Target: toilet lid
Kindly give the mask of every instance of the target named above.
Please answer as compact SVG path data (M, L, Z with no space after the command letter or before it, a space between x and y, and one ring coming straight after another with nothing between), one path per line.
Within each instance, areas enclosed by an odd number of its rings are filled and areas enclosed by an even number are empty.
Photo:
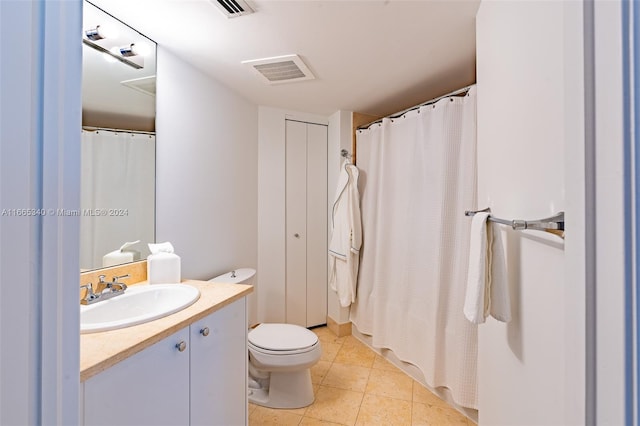
M318 339L315 333L303 327L292 324L270 324L261 324L248 334L248 339L250 343L257 347L273 351L289 351L307 348L316 344Z

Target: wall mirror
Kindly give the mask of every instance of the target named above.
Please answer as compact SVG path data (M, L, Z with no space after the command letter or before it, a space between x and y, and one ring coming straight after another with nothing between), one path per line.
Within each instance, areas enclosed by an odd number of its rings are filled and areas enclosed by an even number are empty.
M81 166L81 229L80 260L81 272L143 259L148 255L148 243L155 240L155 117L156 43L94 5L86 1L83 4L83 56Z

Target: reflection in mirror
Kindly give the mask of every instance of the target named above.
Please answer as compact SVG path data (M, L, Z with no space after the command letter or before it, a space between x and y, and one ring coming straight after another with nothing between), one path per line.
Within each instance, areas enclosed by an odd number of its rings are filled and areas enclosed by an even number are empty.
M81 253L80 264L83 271L144 259L148 254L147 244L155 241L155 105L156 49L155 43L85 0L83 10L83 55L82 112L81 241Z

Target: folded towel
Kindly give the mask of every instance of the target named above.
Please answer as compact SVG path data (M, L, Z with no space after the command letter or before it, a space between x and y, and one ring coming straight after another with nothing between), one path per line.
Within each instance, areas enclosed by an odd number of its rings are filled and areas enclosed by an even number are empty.
M501 237L500 231L493 223L488 221L489 213L483 212L478 212L473 217L471 228L471 235L469 257L469 265L464 310L465 317L471 322L477 324L484 323L489 314L499 321L507 322L511 320L511 311L504 252Z

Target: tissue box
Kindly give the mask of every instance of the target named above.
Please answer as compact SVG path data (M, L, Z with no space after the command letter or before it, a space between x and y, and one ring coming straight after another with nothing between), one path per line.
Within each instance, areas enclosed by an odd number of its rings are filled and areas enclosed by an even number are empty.
M161 252L152 254L147 257L147 279L150 284L180 283L181 279L181 260L179 256L174 253Z

